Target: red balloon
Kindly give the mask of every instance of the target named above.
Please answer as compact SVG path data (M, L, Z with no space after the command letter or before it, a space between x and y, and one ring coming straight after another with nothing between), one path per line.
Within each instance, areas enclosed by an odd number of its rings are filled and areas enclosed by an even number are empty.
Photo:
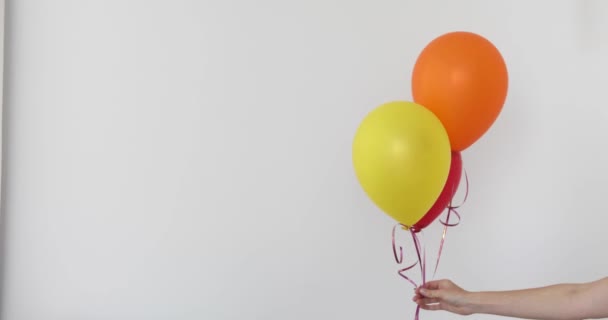
M460 183L462 172L462 160L460 152L456 151L452 151L451 164L448 178L437 200L431 208L412 228L419 231L425 228L429 225L446 209L456 192Z

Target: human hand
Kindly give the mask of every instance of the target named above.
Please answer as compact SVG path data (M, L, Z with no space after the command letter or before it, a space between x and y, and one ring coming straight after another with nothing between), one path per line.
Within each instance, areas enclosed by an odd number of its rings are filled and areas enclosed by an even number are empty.
M413 299L423 310L442 310L461 315L469 315L473 313L472 306L471 295L468 291L464 290L449 280L430 281L420 288L416 289L416 294Z

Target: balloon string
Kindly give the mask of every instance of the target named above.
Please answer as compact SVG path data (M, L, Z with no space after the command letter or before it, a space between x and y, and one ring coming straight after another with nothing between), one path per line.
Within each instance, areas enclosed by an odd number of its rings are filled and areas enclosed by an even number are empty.
M418 236L419 230L399 223L394 226L392 232L392 245L394 257L397 264L402 264L404 259L403 247L399 246L397 251L397 246L395 238L397 227L410 232L416 251L417 261L406 267L398 270L398 274L414 286L414 288L418 288L418 284L405 274L408 271L412 269L418 264L420 268L423 287L426 283L426 251L421 242ZM442 253L445 240L448 228L457 226L460 222L461 216L456 209L460 208L466 202L469 192L469 181L465 170L466 189L464 199L458 206L453 206L451 200L447 208L448 209L446 219L447 220L439 222L444 226L443 232L433 276L433 279L435 277ZM420 306L417 306L415 314L415 320L419 320L420 310L421 310ZM450 223L450 219L451 215L455 215L459 220L455 223Z
M452 205L452 199L449 204L447 209L448 209L446 218L445 222L440 220L440 223L444 226L441 239L433 276L433 280L435 278L436 274L438 268L444 245L448 228L453 227L459 225L461 220L461 216L457 210L459 208L465 203L468 197L469 191L469 180L465 169L464 173L466 186L464 199L463 199L462 203L457 206ZM458 219L458 222L450 224L450 218L453 213Z
M392 241L394 257L397 264L403 264L403 247L399 246L399 249L397 253L397 247L395 239L395 234L398 226L406 230L411 234L414 244L416 250L416 254L418 261L407 267L403 268L398 271L398 274L414 286L414 288L418 288L416 282L406 275L405 276L405 272L410 270L419 264L421 270L422 278L422 285L426 284L426 254L417 235L418 231L412 228L406 226L402 224L398 224L393 227L392 236ZM420 309L419 305L416 310L415 316L415 320L419 320Z
M416 251L418 257L418 261L420 265L421 274L422 280L422 285L423 287L426 283L426 251L421 248L420 240L419 239L416 231L411 229L410 230L415 245ZM416 309L415 316L415 320L419 320L420 309L421 311L419 304ZM423 251L422 256L421 255L421 251Z
M465 195L463 201L457 206L452 206L450 202L450 207L454 209L457 209L464 205L469 195L469 181L466 169L463 169L464 173L465 181Z
M403 247L399 246L399 256L397 253L396 247L395 234L397 227L405 227L401 224L398 224L393 227L392 236L393 253L394 253L395 260L398 264L402 264L403 260ZM412 279L405 275L405 272L415 267L418 263L419 262L414 262L413 264L407 267L403 268L398 271L398 274L413 285L416 289L418 286Z

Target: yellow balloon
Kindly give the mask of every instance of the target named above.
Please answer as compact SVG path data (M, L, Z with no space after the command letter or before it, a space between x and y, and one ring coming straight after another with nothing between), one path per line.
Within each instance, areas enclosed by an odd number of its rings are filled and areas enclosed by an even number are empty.
M440 195L448 176L451 162L451 147L447 132L440 120L428 109L416 103L404 101L395 101L381 105L367 115L358 128L353 143L353 163L357 178L365 192L377 206L394 219L406 226L412 226L422 218L432 206Z

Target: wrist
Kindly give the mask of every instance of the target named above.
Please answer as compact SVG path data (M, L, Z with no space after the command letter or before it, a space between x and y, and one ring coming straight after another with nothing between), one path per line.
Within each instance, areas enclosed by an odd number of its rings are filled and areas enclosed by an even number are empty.
M477 314L484 313L483 298L483 293L481 292L466 292L465 295L465 304L467 308L471 314Z

